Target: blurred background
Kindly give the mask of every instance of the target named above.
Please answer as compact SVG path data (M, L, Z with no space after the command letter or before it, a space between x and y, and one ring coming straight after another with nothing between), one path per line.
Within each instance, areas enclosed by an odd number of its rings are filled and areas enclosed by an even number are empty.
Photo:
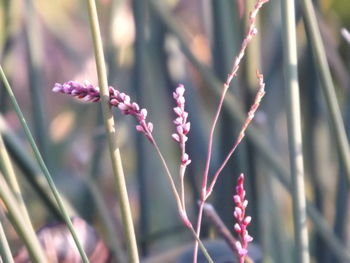
M82 102L51 91L56 82L61 83L71 80L97 82L92 42L85 1L0 0L0 63L4 68L36 141L60 191L73 211L94 227L115 253L125 253L123 232L99 104ZM131 95L132 99L148 110L148 118L154 125L154 133L175 179L180 159L178 146L170 137L175 130L172 92L180 82L186 86L186 107L191 125L187 147L192 162L187 171L186 180L187 207L192 222L196 221L197 205L206 156L209 131L219 100L220 91L246 33L247 16L255 2L251 0L177 0L149 1L102 0L97 1L110 85ZM237 76L233 81L215 135L210 173L215 172L234 143L257 90L256 69L265 74L266 94L252 124L248 129L247 135L220 176L210 202L228 228L233 231L233 197L237 177L241 173L245 174L249 202L248 213L253 219L249 229L266 262L293 262L293 217L290 193L281 182L280 178L290 179L283 71L283 54L280 1L271 0L262 9L258 16L258 34L249 46ZM345 246L349 247L349 197L344 172L338 156L328 112L319 81L301 11L297 8L297 30L306 192L308 199L320 212ZM171 257L176 258L183 253L183 247L193 243L193 237L183 226L164 171L153 147L135 128L135 120L115 110L117 129L134 221L141 255L153 262L161 255L173 253ZM0 86L1 131L16 168L31 218L36 229L58 219L48 200L43 202L47 188L26 141L22 130L4 89ZM350 2L346 0L314 0L326 52L346 127L350 128L350 81L349 66L350 46L340 35L341 28L350 28ZM314 262L338 262L310 220L309 225L311 253ZM14 252L21 246L14 230L2 214L1 219ZM219 238L211 223L204 217L203 238Z

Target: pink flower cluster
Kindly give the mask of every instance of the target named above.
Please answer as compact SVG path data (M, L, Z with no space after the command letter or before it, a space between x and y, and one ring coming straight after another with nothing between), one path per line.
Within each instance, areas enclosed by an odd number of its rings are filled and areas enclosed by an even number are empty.
M175 99L177 106L173 108L174 111L177 116L177 117L174 121L175 126L176 124L176 129L177 133L172 134L172 138L181 145L180 146L180 147L182 151L181 164L187 166L191 161L187 153L185 153L185 144L188 139L187 135L190 129L190 122L187 122L188 114L189 113L185 111L185 101L184 94L185 90L184 85L180 84L173 93L173 98Z
M126 94L117 90L110 86L109 89L110 105L118 108L123 114L127 115L131 115L135 117L139 123L136 127L137 131L143 133L153 144L152 130L153 132L153 124L150 122L146 122L147 113L147 109L140 109L139 105L135 102L131 102L130 97ZM100 93L99 89L88 82L82 83L74 81L69 81L63 84L56 83L52 90L53 92L60 93L73 96L88 102L96 102L100 100Z
M239 241L235 243L238 255L239 261L240 263L244 263L244 259L248 252L248 243L254 239L248 234L247 227L251 221L251 216L245 216L246 208L249 202L245 198L246 193L244 187L244 174L241 174L238 179L236 189L236 195L233 196L233 199L236 206L233 214L237 222L234 226L234 228L239 237Z

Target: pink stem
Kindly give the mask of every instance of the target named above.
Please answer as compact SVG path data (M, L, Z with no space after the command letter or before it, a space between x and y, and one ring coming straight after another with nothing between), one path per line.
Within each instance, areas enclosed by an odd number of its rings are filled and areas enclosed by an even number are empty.
M200 236L201 224L202 220L203 210L205 203L205 201L201 200L200 202L198 218L197 219L197 227L196 232L198 239ZM193 263L197 263L198 251L198 243L196 240L195 244L193 258Z

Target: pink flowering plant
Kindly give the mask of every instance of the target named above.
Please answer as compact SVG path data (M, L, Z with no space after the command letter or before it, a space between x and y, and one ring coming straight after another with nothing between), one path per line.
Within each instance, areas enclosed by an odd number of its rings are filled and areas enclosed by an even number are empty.
M248 252L248 243L254 239L248 234L247 226L251 223L252 218L250 216L246 216L246 208L248 204L248 200L245 199L246 193L244 186L244 174L241 174L238 179L236 189L236 193L233 197L234 203L235 203L235 207L233 215L236 220L234 227L234 229L240 239L235 243L236 250L238 257L240 263L243 263Z
M199 202L199 211L196 229L188 217L185 204L185 196L184 179L187 166L192 162L186 151L186 144L188 140L187 136L190 130L190 123L188 120L188 113L185 109L185 87L180 84L173 93L173 97L175 101L175 107L173 108L175 115L174 123L176 131L172 135L172 139L180 146L181 158L179 166L179 179L180 189L177 189L174 178L171 174L166 161L152 133L153 129L153 124L147 121L147 109L141 109L137 102L132 102L130 97L126 94L112 87L109 87L109 106L118 108L123 114L134 116L137 122L136 130L144 135L155 148L161 160L164 167L172 189L177 204L180 217L185 226L192 232L196 240L193 262L197 262L198 244L209 262L213 262L199 239L202 220L203 208L207 199L210 197L216 182L221 172L244 137L245 132L253 118L265 93L265 86L262 73L257 72L257 77L259 88L252 106L237 138L234 142L231 149L222 163L213 176L209 183L209 170L212 151L213 137L216 125L220 115L224 99L232 80L238 71L240 63L245 53L246 48L257 32L255 25L256 15L264 3L268 2L268 0L258 0L253 10L250 14L247 34L243 41L239 52L233 63L232 70L224 84L223 90L210 132L209 138L207 158L202 181L201 198ZM246 228L250 222L251 218L245 216L245 209L247 202L243 185L244 179L242 174L238 180L237 193L234 198L236 206L234 216L237 221L235 226L235 230L239 235L240 239L235 246L241 263L247 254L247 245L252 239L248 234ZM100 93L99 88L94 86L88 82L82 83L74 81L69 81L62 84L56 83L53 88L53 92L60 93L72 96L87 102L96 102L100 101Z

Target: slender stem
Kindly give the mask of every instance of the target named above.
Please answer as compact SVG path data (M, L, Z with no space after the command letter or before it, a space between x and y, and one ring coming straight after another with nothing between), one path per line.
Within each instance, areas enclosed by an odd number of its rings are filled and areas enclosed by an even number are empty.
M93 41L97 71L101 96L101 104L105 127L106 131L112 164L113 171L116 182L117 191L121 212L125 235L126 236L129 258L129 262L135 263L139 262L139 258L135 233L133 224L131 211L129 202L127 192L120 154L117 144L117 136L116 136L114 119L112 113L109 103L109 92L105 62L102 42L95 0L87 0L90 25Z
M0 76L4 84L5 88L14 107L17 115L21 123L22 127L31 146L38 163L44 174L57 203L66 224L70 231L84 263L89 262L87 257L80 242L69 216L65 208L59 193L49 172L44 162L32 135L27 124L23 114L19 106L12 90L9 84L1 66L0 67Z
M200 236L201 227L203 212L203 210L205 202L204 200L200 200L199 202L200 202L198 214L197 221L196 230L196 234L199 238ZM197 263L198 253L198 242L195 242L194 252L193 257L193 262L196 263Z
M209 187L207 192L206 199L209 197L212 192L219 175L231 157L234 152L245 136L245 133L249 125L253 119L262 99L265 94L265 85L263 77L263 75L259 73L259 71L258 70L256 74L257 76L259 87L259 89L255 97L254 102L251 107L247 115L247 117L244 123L243 124L238 136L233 146L230 151L227 155L220 167L214 175L212 182Z
M180 182L181 192L180 191L181 196L181 200L183 209L186 211L185 193L184 178L186 169L186 165L182 165L181 163L179 171Z
M103 157L103 153L105 149L105 137L99 134L94 136L93 141L94 141L93 145L94 149L90 161L91 165L88 170L87 175L82 177L87 185L93 198L97 211L97 216L101 219L104 230L107 236L108 242L109 247L110 247L114 257L117 262L127 262L126 258L126 254L122 247L122 239L118 233L115 228L115 223L110 210L107 205L101 192L97 184L97 175L99 174L101 161ZM101 112L99 109L97 112L98 116L97 118L96 129L102 124L102 119Z
M0 199L5 206L5 210L10 220L16 231L21 238L25 244L28 250L30 256L34 263L35 262L43 263L47 262L46 257L44 253L36 235L32 228L28 228L25 220L22 220L23 217L18 207L18 204L9 187L5 181L3 176L0 172Z
M177 204L179 212L180 213L185 212L183 209L181 199L176 188L174 181L172 177L169 169L167 165L164 157L161 152L159 147L154 139L152 135L150 135L151 137L151 142L154 146L156 150L158 155L160 158L162 163L165 170L171 186L173 194L174 194Z
M225 84L224 87L216 113L214 119L213 123L211 127L209 138L208 149L206 162L205 169L203 177L202 190L202 201L205 199L207 187L208 175L211 157L212 149L213 137L215 129L222 107L225 96L229 87L229 85Z
M328 108L332 129L334 136L332 136L336 142L337 148L341 162L344 167L345 172L348 184L350 184L350 151L349 142L347 137L344 123L342 117L335 90L334 84L332 80L330 69L327 61L326 54L317 22L315 11L312 2L309 0L301 0L301 3L303 14L306 30L310 39L316 67L317 67L322 85L321 85Z
M300 102L297 67L297 54L295 20L295 11L294 0L283 0L281 6L281 11L283 19L283 29L284 59L285 77L287 108L288 134L292 183L293 208L294 222L294 229L296 248L296 261L302 263L306 263L310 262L309 253L308 235L307 228L306 201L305 195L304 176L302 145L301 119L300 112Z
M0 134L0 166L3 170L3 173L6 179L9 184L11 189L17 198L18 205L20 210L21 210L22 215L28 226L32 228L33 232L35 232L33 227L27 210L24 202L20 187L15 174L11 161L4 143L1 133Z
M198 243L205 257L209 263L214 263L214 262L208 253L202 242L198 236L196 232L191 225L190 229L192 233L196 239L197 242L195 243Z
M14 262L12 256L11 252L6 236L0 219L0 255L2 255L0 258L3 258L4 262L5 263L12 263Z
M196 240L196 244L198 247L198 243L204 255L208 261L209 262L213 262L205 247L202 242L201 242L199 237L196 233L196 232L193 228L193 226L189 220L188 220L186 211L182 205L181 197L179 195L169 169L163 156L158 146L151 133L148 133L152 144L153 144L162 162L163 166L166 171L167 176L170 182L172 190L176 200L178 208L181 218L186 226L187 227L191 230L191 232Z
M23 148L23 144L14 134L11 130L6 123L4 118L0 115L0 133L2 134L4 142L12 159L21 171L33 189L33 190L39 197L39 198L44 204L48 212L50 212L56 219L60 221L64 221L59 209L53 197L50 192L49 188L45 180L41 180L44 176L37 165L33 161L29 156L28 152ZM68 207L69 214L73 214L74 209L69 204L67 200L62 197L66 208Z
M49 168L50 153L48 149L48 142L47 127L45 117L44 98L42 95L43 90L42 71L43 73L42 58L43 43L39 29L38 16L33 5L35 3L31 0L26 0L25 5L26 11L24 15L25 17L25 34L24 34L26 53L28 78L30 91L30 96L33 113L33 126L35 139L44 159Z

